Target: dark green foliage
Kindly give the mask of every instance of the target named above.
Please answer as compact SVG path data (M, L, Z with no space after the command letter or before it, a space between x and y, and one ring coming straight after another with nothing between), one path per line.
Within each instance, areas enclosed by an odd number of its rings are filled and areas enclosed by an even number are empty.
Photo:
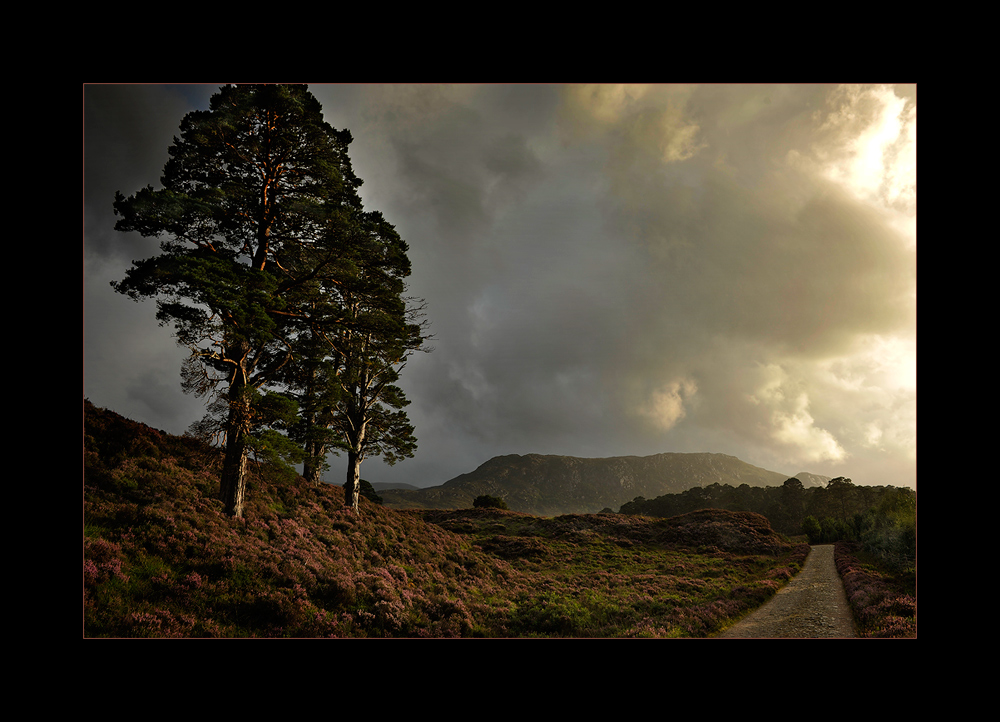
M501 498L488 495L480 495L475 498L473 502L473 508L492 508L504 510L509 509L506 501Z
M814 516L806 516L802 523L801 532L808 536L810 544L818 544L822 542L823 538L823 531L820 523Z
M845 521L827 516L822 519L820 523L822 534L822 543L832 543L841 540L851 539L853 535L850 525Z
M321 107L305 86L259 85L227 86L211 98L209 110L186 114L161 178L162 190L148 186L127 198L118 191L115 198L116 230L161 238L161 255L135 262L122 281L111 283L116 290L134 299L156 298L160 324L173 324L179 342L191 350L191 362L185 366L185 389L225 401L224 419L214 434L225 437L226 455L221 490L230 515L242 516L245 458L253 445L254 393L278 381L281 368L295 359L298 336L310 325L328 325L336 319L318 318L313 312L321 283L337 281L352 255L350 230L361 205L347 153L351 133L332 129L323 119Z
M905 572L914 569L916 557L916 497L906 489L898 489L882 496L877 505L855 518L855 539L859 541L864 551L877 559L887 567L898 572Z
M856 487L850 479L840 477L830 481L827 487L804 488L799 480L792 478L779 487L735 487L717 484L693 488L680 494L666 495L649 500L639 497L621 507L620 513L669 517L703 508L753 511L764 515L774 529L787 535L806 534L813 544L868 538L871 544L885 546L887 555L912 558L915 553L915 492L905 487Z
M371 247L371 257L377 260L337 289L345 326L332 338L329 352L340 364L337 375L329 379L334 389L320 387L318 391L334 399L331 415L323 420L348 456L347 480L348 504L356 510L359 496L360 465L367 457L380 456L387 465L412 456L417 442L405 410L410 401L396 384L409 355L422 346L425 340L422 324L417 321L422 312L421 306L408 306L402 295L404 288L403 279L409 272L406 245L380 215L369 214L363 227Z

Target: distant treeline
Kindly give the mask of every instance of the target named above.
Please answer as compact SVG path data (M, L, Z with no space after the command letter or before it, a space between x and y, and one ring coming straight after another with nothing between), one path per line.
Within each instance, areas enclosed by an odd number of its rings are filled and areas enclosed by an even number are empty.
M862 541L864 548L898 568L909 566L915 558L915 521L916 493L910 488L887 486L858 486L844 476L829 481L825 487L806 488L797 478L790 478L781 487L752 487L746 484L737 487L717 483L651 499L640 496L621 506L620 513L665 518L705 508L755 512L765 516L776 531L788 535L808 534L810 543L830 543L840 540Z

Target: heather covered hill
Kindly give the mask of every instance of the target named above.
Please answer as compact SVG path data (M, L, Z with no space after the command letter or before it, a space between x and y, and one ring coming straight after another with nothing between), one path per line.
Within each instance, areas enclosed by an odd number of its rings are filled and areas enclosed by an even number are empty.
M491 617L490 592L511 582L509 566L473 547L461 537L415 517L401 515L362 500L360 515L345 507L343 487L308 483L303 478L262 467L251 474L245 519L228 518L218 498L221 453L192 439L174 437L87 404L85 416L84 572L85 636L264 636L460 636L473 634L476 620Z
M84 418L84 534L83 545L84 635L88 637L638 637L706 637L771 597L800 567L809 547L785 543L758 514L712 511L665 520L611 514L562 516L549 519L497 509L434 510L392 510L361 499L360 514L345 507L342 487L312 483L274 467L253 465L244 519L229 517L218 499L220 452L193 439L172 436L86 403Z
M747 485L753 487L780 486L788 479L788 475L759 468L730 455L707 453L665 453L644 457L633 456L590 459L555 455L509 455L494 457L472 472L461 475L439 486L415 490L385 490L380 492L385 505L396 508L466 508L477 496L486 495L503 498L510 509L540 515L598 512L605 508L616 509L637 497L654 497L712 484ZM828 478L803 473L800 478L806 486L823 484Z

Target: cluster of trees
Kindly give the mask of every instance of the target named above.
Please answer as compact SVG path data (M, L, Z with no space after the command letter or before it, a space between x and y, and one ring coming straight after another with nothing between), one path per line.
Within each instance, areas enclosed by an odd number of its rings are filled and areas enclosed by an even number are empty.
M360 465L365 458L379 455L390 464L412 455L417 441L404 409L409 402L396 382L407 359L427 342L422 305L405 295L410 266L407 245L381 214L363 208L348 153L351 134L325 123L320 104L304 85L227 85L212 97L209 110L186 114L170 148L159 189L148 186L128 197L115 193L116 230L160 238L160 255L135 262L122 281L111 283L115 290L136 300L156 298L160 325L172 324L179 342L192 352L181 370L184 389L208 399L208 414L193 430L225 445L220 494L229 516L242 517L248 460L251 453L302 465L305 477L318 483L330 452L347 454L346 503L356 510L361 492Z
M860 541L866 549L893 566L902 567L915 559L916 534L915 529L916 496L914 490L904 487L855 485L850 478L839 477L829 481L825 487L805 488L798 478L789 478L781 487L751 487L745 484L736 487L716 483L705 487L696 487L681 493L664 495L651 500L638 497L622 506L619 513L661 517L669 517L705 508L758 512L767 518L775 530L787 535L808 534L811 543L831 543L842 539Z
M901 572L912 570L916 559L916 498L913 491L905 488L885 487L875 503L864 511L854 513L849 518L829 516L820 518L810 515L806 516L801 525L802 533L808 535L810 543L831 543L843 540L859 542L863 550L881 560L886 567Z
M505 500L502 498L489 495L478 495L473 502L473 508L492 508L504 510L508 510L509 508Z

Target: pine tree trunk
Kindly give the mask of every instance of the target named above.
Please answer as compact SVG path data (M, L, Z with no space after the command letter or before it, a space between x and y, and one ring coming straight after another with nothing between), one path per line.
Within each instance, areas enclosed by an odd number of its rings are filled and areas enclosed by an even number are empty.
M310 365L307 371L304 397L306 401L302 413L302 419L306 426L304 449L306 453L303 469L303 476L310 484L320 484L326 451L325 444L311 437L322 426L319 419L321 415L316 398L320 391L320 383L315 365Z
M352 508L355 512L359 510L360 486L360 469L361 459L360 455L351 450L348 454L348 461L347 478L345 486L345 506Z
M353 430L347 435L349 444L348 459L347 480L345 486L345 505L359 511L360 486L360 466L364 458L363 453L366 434L367 420L355 418Z
M221 483L220 496L224 504L226 514L235 518L242 518L245 498L246 484L247 452L245 443L241 444L237 441L227 441Z
M306 447L307 455L303 467L303 476L310 484L321 484L321 478L323 459L323 451L318 444L310 443Z
M247 459L247 437L250 419L250 405L243 388L233 386L230 390L230 405L227 426L225 454L220 487L220 497L224 504L226 514L235 518L242 518L246 491Z

